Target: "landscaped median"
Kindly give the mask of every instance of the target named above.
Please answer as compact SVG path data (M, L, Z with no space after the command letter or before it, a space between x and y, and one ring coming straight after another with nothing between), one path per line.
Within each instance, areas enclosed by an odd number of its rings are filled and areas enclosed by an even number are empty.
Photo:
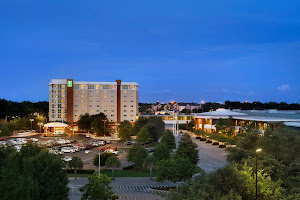
M208 133L204 131L195 131L194 134L196 135L196 139L199 139L200 141L204 141L213 145L219 146L219 148L226 148L226 145L230 145L231 147L237 143L238 139L237 137L231 136L227 136L223 134L215 133Z
M141 172L134 169L133 168L132 166L128 166L128 167L122 170L115 170L114 173L115 178L120 177L149 177L149 169L142 169L142 171ZM82 169L77 171L77 177L87 177L92 175L95 171L96 170L86 170ZM108 169L101 169L101 174L104 174L108 176L108 177L112 177L112 170ZM69 177L74 177L74 173L73 170L67 170L68 176ZM156 177L157 175L157 170L153 168L152 175L152 176Z

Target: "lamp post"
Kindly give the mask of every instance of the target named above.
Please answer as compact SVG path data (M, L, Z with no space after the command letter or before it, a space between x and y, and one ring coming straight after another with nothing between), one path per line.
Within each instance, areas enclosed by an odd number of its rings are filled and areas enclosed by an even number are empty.
M32 124L34 120L35 119L30 119L31 125L31 135L32 133Z
M38 123L38 124L40 127L40 134L41 132L41 125L42 127L43 123Z
M262 149L256 149L256 200L258 199L258 186L257 173L257 159L258 161L257 157L257 153L262 151L260 150Z
M100 167L101 161L100 163L101 158L100 154L101 156L100 152L100 150L98 154L99 154L99 162L98 173L98 177L100 180Z
M105 129L106 131L105 123L107 120L106 119L101 121L105 122L104 123L104 141L105 139Z

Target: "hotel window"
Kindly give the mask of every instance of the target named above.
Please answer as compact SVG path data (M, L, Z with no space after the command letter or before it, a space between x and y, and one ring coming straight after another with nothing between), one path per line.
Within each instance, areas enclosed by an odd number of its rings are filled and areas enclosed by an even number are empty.
M134 90L135 88L135 86L134 85L130 85L129 88L130 90Z
M77 115L74 116L77 117Z
M111 107L114 107L114 105L111 105Z
M75 102L78 102L78 100L75 100Z
M104 91L104 93L107 93L107 91Z
M131 100L131 104L132 103L135 101Z
M129 89L129 86L128 85L124 85L123 84L122 89Z
M114 85L110 85L109 88L110 89L115 89L115 86Z
M93 112L93 110L90 110L90 112Z
M124 117L127 117L127 115L124 115Z
M61 104L57 104L59 105L56 107L61 108Z
M111 97L112 98L114 98L113 94Z
M64 99L63 100L62 98L61 103L64 103Z
M124 96L124 98L127 98L127 96Z
M96 93L99 93L99 91L96 91Z
M54 118L54 115L52 115L52 118Z
M96 89L100 89L100 85L96 85Z
M132 107L133 107L133 105L129 106Z
M89 101L92 102L92 100Z
M107 95L104 95L104 98L107 98Z
M104 100L105 103L107 103L107 100Z
M76 113L78 110L75 110Z
M75 90L75 94L76 93L79 91Z
M124 107L127 107L127 105L124 105Z
M114 91L111 91L111 93L114 93Z
M104 105L104 107L107 107L107 105Z
M127 91L124 91L124 93L127 93Z
M111 117L114 117L114 115L111 115Z
M133 115L130 116L133 117Z
M89 84L88 89L94 89L94 85L90 85Z
M52 109L52 113L55 113L55 111L56 110Z
M107 110L104 110L104 112L107 112Z
M83 94L85 91L82 91Z
M125 99L124 103L128 102L126 101Z
M62 85L62 88L65 88L65 85Z
M132 94L134 91L131 91Z
M76 94L75 97L78 97Z
M81 89L86 89L86 85L81 85Z
M84 110L81 111L84 112Z
M111 110L111 112L114 112L114 110Z
M99 100L95 101L98 102L99 102Z
M52 108L54 108L54 104L52 104Z
M124 110L124 112L127 112L127 110Z
M83 99L82 102L85 102Z
M133 110L130 111L133 112Z
M131 98L134 98L134 96L131 96Z
M111 100L111 102L114 102L114 100Z
M79 85L74 85L74 89L79 89ZM77 92L76 90L75 92Z
M100 110L96 110L96 112L100 112Z
M91 99L93 96L90 96Z
M109 85L104 85L103 84L102 89L109 89Z
M99 105L96 105L96 107L99 107Z
M84 95L82 95L82 98L84 98Z
M78 107L78 105L75 105L75 107Z
M89 106L92 107L92 105Z
M58 114L58 118L61 118L61 114Z
M83 104L82 107L85 107Z

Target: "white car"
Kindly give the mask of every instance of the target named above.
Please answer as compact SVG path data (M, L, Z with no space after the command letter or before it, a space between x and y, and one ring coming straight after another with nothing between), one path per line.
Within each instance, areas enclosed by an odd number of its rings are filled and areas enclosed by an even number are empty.
M38 142L38 139L36 138L31 138L29 139L33 141L31 142Z
M86 138L90 138L90 135L88 134L87 133Z
M72 160L73 159L69 156L66 156L60 159L64 160L62 161L68 162Z
M119 152L112 149L108 149L103 152L108 153L112 153L116 155L117 157L119 154Z
M97 142L99 147L99 145L104 146L105 145L105 141L99 141Z
M75 151L76 150L70 147L63 147L61 150L62 153L74 153Z

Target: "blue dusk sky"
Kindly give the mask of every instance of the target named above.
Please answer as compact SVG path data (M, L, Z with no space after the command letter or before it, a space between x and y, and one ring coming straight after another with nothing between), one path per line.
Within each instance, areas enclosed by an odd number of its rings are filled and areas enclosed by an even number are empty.
M219 0L190 0L186 1L168 0L96 0L92 1L66 0L38 0L34 1L16 0L0 0L0 57L1 77L0 98L16 101L48 101L48 83L53 79L72 78L76 81L114 81L118 79L139 83L139 102L166 102L170 101L199 102L223 102L227 100L250 101L273 101L300 102L300 1L296 0L283 1L279 0L266 1L256 0L243 1Z

